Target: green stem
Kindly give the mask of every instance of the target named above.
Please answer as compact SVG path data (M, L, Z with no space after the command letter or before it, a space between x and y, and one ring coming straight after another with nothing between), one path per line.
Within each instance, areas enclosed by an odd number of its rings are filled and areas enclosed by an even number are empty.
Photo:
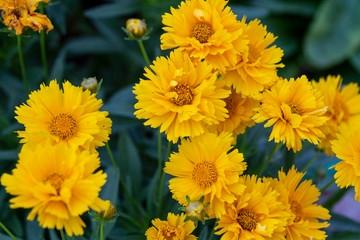
M26 71L23 57L21 41L21 35L17 35L17 39L18 51L19 59L21 70L23 82L26 94L28 95L30 92L26 76Z
M275 143L273 148L270 154L266 160L263 164L258 172L258 175L259 177L262 176L263 173L270 162L272 158L275 153L281 146L281 144L279 143Z
M110 158L114 167L117 168L118 168L118 167L113 156L112 152L108 143L107 141L105 144L105 145Z
M1 222L0 221L0 226L13 240L17 240L17 238L10 232L11 231L7 229L5 225Z
M160 128L159 126L158 133L158 169L159 179L158 177L159 181L160 181L162 174L162 140L161 135Z
M49 82L49 74L48 70L46 53L45 40L45 30L42 30L40 33L40 41L41 55L42 63L44 74L44 81L47 85ZM41 2L39 4L39 9L41 14L44 14L44 4L45 3Z
M103 234L104 236L104 222L102 219L100 222L100 240L103 240L104 239Z
M139 46L143 56L148 66L152 65L151 64L145 49L144 46L142 42L142 40L138 40Z
M217 222L219 220L216 220L213 227L209 237L208 239L211 240L213 239L215 231L215 226L216 228Z
M159 217L161 217L162 211L162 204L163 198L162 198L164 186L165 184L165 174L162 172L161 178L159 184L159 205L157 213L158 218ZM165 160L167 161L170 155L171 147L172 143L170 140L168 143L167 149L166 156Z
M321 194L323 192L337 180L335 178L320 190Z
M319 154L319 151L317 151L314 156L310 161L302 170L302 172L304 172L308 170L315 161L317 158Z
M65 235L63 229L60 229L60 233L61 237L62 240L66 240Z

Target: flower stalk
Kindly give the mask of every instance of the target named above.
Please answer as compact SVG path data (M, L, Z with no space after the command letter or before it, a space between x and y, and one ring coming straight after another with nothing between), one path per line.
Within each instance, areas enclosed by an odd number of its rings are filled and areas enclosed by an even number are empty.
M17 39L18 51L20 65L21 69L22 77L23 82L26 94L29 95L30 92L26 76L26 71L23 56L22 50L21 35L17 35Z

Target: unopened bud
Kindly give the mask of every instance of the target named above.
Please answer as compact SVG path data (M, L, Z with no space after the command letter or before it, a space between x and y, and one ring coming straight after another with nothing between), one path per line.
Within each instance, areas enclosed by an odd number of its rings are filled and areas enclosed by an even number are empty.
M199 221L203 221L205 217L205 208L203 203L199 201L194 201L196 202L190 202L186 208L185 207L186 212L186 216L192 221L195 222Z
M95 93L97 89L98 85L98 81L97 81L96 77L92 77L88 78L84 78L82 82L81 81L81 85L84 90L88 90L93 93Z
M115 205L114 205L108 200L105 201L104 209L100 210L99 215L101 217L105 219L109 219L113 218L116 212L116 208Z
M141 37L145 34L147 30L147 26L145 22L140 19L131 18L126 21L126 28L128 32L136 38L140 38Z

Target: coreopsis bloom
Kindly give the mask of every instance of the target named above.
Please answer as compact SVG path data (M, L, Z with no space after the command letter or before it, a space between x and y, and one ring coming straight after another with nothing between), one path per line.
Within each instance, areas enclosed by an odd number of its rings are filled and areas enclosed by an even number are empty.
M0 9L2 10L1 15L3 19L3 23L9 27L9 29L13 29L16 31L16 35L22 34L23 28L26 27L32 28L35 31L47 30L47 33L54 28L47 16L36 12L35 11L40 1L24 0L0 0Z
M292 78L289 80L281 79L269 90L267 90L262 94L261 105L257 114L255 114L254 119L257 124L268 120L264 127L269 127L273 125L273 128L269 140L270 142L273 138L276 143L281 142L285 143L288 149L292 148L294 152L301 150L302 146L301 140L307 140L314 144L318 144L320 138L325 136L320 127L329 119L324 115L327 110L327 108L320 93L311 85L306 76L304 75L296 79Z
M259 240L284 239L284 233L287 220L290 215L285 206L277 200L279 193L270 187L270 183L264 183L255 176L244 176L239 180L246 185L245 191L242 195L238 195L235 201L231 204L227 204L226 209L226 213L221 216L215 229L220 231L214 232L219 235L224 234L221 238L222 240L229 239L254 239Z
M165 240L169 239L178 240L195 240L198 238L191 234L195 227L193 222L189 221L184 222L185 214L176 215L172 213L168 213L167 221L163 221L159 219L152 220L153 227L151 227L147 230L145 234L148 240Z
M59 230L64 229L69 236L76 235L82 235L85 224L79 216L91 208L96 211L103 209L104 201L99 198L99 193L106 180L106 175L101 171L94 172L100 167L100 161L97 152L91 153L86 150L79 152L63 143L53 146L48 142L39 145L31 146L25 143L19 155L19 160L11 175L6 173L1 176L1 183L5 188L8 193L14 196L10 201L10 208L21 208L32 209L27 218L30 222L37 216L40 226L51 229L55 228Z
M320 192L311 180L305 180L300 183L301 180L306 173L297 172L294 166L293 166L286 175L282 170L278 172L278 179L265 178L263 182L270 182L273 187L281 194L277 198L284 206L288 206L291 215L286 226L286 239L309 239L318 240L325 239L326 237L325 231L319 229L328 227L330 223L324 222L319 222L318 219L326 220L330 219L329 211L325 208L315 203L320 195Z
M213 69L208 63L200 61L193 63L188 54L175 51L170 53L170 58L158 57L150 67L154 72L147 68L145 68L147 80L140 79L140 83L136 84L133 91L138 101L135 105L135 109L139 109L134 114L140 119L148 119L144 124L156 128L160 126L160 131L165 132L169 141L177 142L179 138L197 136L204 133L207 125L216 124L228 117L224 99L229 96L230 91L219 88L214 84L217 79L217 75L213 73Z
M250 96L254 98L258 98L261 91L272 86L278 79L277 69L285 66L280 62L283 55L283 50L274 45L270 46L276 39L272 33L266 31L266 26L260 25L260 20L256 19L251 21L247 24L245 22L246 18L244 17L241 22L246 26L244 32L247 40L249 41L247 47L244 52L244 42L242 39L235 42L234 46L238 53L237 57L237 61L235 65L229 67L224 75L224 79L227 83L228 86L232 86L239 94L239 92L246 96Z
M204 59L218 69L224 72L226 66L233 65L236 63L236 52L233 45L234 40L241 38L243 31L243 27L241 23L236 20L236 15L232 13L230 7L225 6L228 1L222 0L186 0L181 3L177 9L171 7L171 13L164 13L162 22L166 26L163 28L165 32L161 37L161 49L167 49L178 48L182 51L186 51L191 57L199 59Z
M186 206L187 202L186 195L191 199L199 199L204 196L204 203L210 202L210 205L206 208L206 212L211 218L218 217L225 213L225 203L232 203L236 199L234 194L240 194L244 191L245 185L239 182L239 177L246 168L246 164L243 160L243 154L239 153L237 149L232 150L231 144L232 140L231 134L223 132L218 137L215 133L208 133L189 139L183 139L179 148L179 152L171 154L169 162L166 162L164 170L167 173L174 176L169 182L169 186L170 190L173 194L173 198L177 200L181 205Z
M339 133L336 134L336 139L330 142L332 146L332 150L336 155L336 157L342 160L333 167L336 171L334 177L338 186L342 188L350 186L354 186L355 190L355 199L360 202L360 146L359 136L360 132L360 127L355 127L350 124L342 124L339 128Z
M92 150L99 146L103 146L105 142L109 140L109 135L111 132L111 120L107 118L108 112L98 110L102 105L102 101L97 99L90 91L85 91L80 87L73 86L67 81L63 83L63 89L61 90L55 79L50 82L49 86L41 85L39 90L31 93L26 103L16 108L16 119L25 126L25 131L18 131L22 143L41 144L46 141L50 141L54 145L64 141L70 147Z
M227 132L232 132L236 136L240 134L244 133L246 128L256 124L252 118L256 113L255 109L259 107L260 103L259 101L248 97L243 96L241 93L236 93L235 89L224 86L226 81L218 80L218 84L231 91L231 94L224 100L226 104L225 108L228 110L228 117L224 120L215 125L213 125L209 128L216 128L217 132L220 133L224 131Z
M331 149L331 145L330 141L335 139L338 127L343 123L347 124L351 123L353 126L358 125L360 126L360 100L359 87L357 83L350 83L342 88L342 79L340 75L334 76L330 75L325 78L320 78L318 82L312 81L312 83L317 90L319 90L324 97L324 102L328 107L327 111L324 115L329 117L329 121L324 125L323 132L325 133L325 137L321 139L318 147L324 150L326 154L330 155L334 155Z

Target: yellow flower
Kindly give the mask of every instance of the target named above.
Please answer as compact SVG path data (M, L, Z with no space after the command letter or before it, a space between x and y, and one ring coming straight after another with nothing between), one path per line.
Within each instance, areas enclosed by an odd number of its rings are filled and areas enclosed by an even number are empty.
M236 19L236 15L232 13L230 7L225 6L228 1L222 0L187 0L182 2L177 9L171 7L171 14L167 13L163 15L164 33L161 37L161 49L167 49L178 48L182 51L186 51L193 58L204 59L215 67L223 72L227 66L236 64L236 52L232 43L240 37L243 31L242 26Z
M217 128L217 132L220 133L224 131L226 132L230 132L234 133L235 137L240 134L244 133L246 128L256 124L252 118L256 112L255 109L259 107L260 101L244 96L240 93L236 93L235 89L224 86L225 90L226 89L232 90L230 96L225 99L226 106L225 107L228 111L229 117L222 121L218 124L213 126ZM216 83L221 85L221 86L225 85L225 81L219 79ZM213 127L211 125L210 129Z
M324 104L321 94L313 88L307 77L303 75L301 78L286 80L281 79L269 90L267 90L262 94L261 105L258 112L254 117L255 122L258 123L268 120L264 127L269 127L274 125L269 140L275 139L275 143L281 142L285 143L288 149L292 148L294 152L301 150L302 146L301 140L305 139L314 144L318 144L320 137L324 137L324 135L320 128L328 119L324 114L328 108Z
M264 183L255 176L244 176L239 180L246 185L245 191L242 195L238 195L235 201L231 204L227 204L226 213L220 217L220 219L216 228L218 235L224 234L221 238L222 240L229 239L255 239L257 240L284 239L284 233L287 220L290 216L290 215L283 204L277 200L279 193L270 187L270 183Z
M342 124L339 128L339 133L336 134L336 139L331 142L332 147L332 151L336 154L336 157L342 160L333 167L336 171L334 177L338 186L342 188L350 186L355 186L355 197L356 201L360 202L360 137L360 127L356 127L350 124Z
M83 91L81 87L76 87L67 82L63 83L63 90L60 89L56 81L54 80L50 82L49 86L41 85L40 90L31 93L26 103L16 108L16 118L18 122L25 125L25 131L19 131L19 137L22 138L21 142L28 142L32 144L41 144L46 141L50 141L54 145L63 142L67 143L69 147L92 150L99 146L103 146L105 142L109 140L109 135L111 132L111 120L105 116L109 114L103 111L99 111L103 101L96 99L94 94L92 94L88 91Z
M229 67L224 75L224 79L227 83L228 86L232 86L239 92L246 96L250 96L255 98L259 98L259 93L265 89L273 85L278 80L277 72L277 68L284 67L283 63L279 63L283 55L283 50L274 45L270 46L276 39L272 33L266 31L266 26L260 25L260 20L256 19L250 22L246 25L244 17L241 22L246 26L244 32L245 35L249 42L245 51L244 50L244 40L236 41L234 45L235 49L239 52L236 65Z
M230 91L217 88L215 82L218 76L212 72L212 67L205 62L200 61L193 63L188 55L179 51L170 52L170 58L160 57L150 66L154 73L149 69L145 67L145 76L150 80L145 80L141 79L140 83L135 85L134 92L138 101L135 105L135 109L139 109L134 114L140 119L148 119L144 124L156 128L160 126L160 131L165 132L169 141L177 142L179 138L197 136L205 132L206 127L205 124L213 125L223 120L228 116L223 99L229 96Z
M9 27L9 29L13 29L16 31L16 35L22 34L23 28L26 27L30 27L35 31L39 31L47 29L47 33L54 28L47 16L36 12L35 11L40 1L22 0L0 0L0 9L2 10L1 15L3 19L3 23Z
M273 187L280 193L278 199L284 206L288 206L291 216L288 220L286 228L286 238L295 240L308 239L319 240L327 238L325 232L319 229L325 228L330 225L326 222L319 222L318 219L326 220L330 219L329 211L321 206L313 203L318 200L320 193L311 180L305 180L300 183L301 180L306 173L297 172L294 166L293 166L286 175L282 170L278 172L278 179L274 179L268 178L264 179L264 182L270 182Z
M218 136L212 133L206 133L200 136L189 139L183 139L178 153L173 153L170 157L170 161L165 164L164 172L176 176L169 181L169 188L173 194L173 198L177 200L181 205L186 206L187 204L186 195L191 199L200 199L203 195L205 198L204 203L210 202L210 205L205 209L210 218L219 217L225 212L225 203L232 203L235 199L235 194L241 194L244 190L245 186L238 181L240 176L246 168L246 164L243 160L243 154L239 153L237 149L232 150L231 144L232 140L231 134L223 132Z
M137 38L142 36L146 33L147 29L147 26L145 22L140 19L136 19L132 18L126 21L126 27L127 31L135 37L137 37Z
M172 213L168 213L167 221L162 221L159 219L152 220L153 227L151 227L147 230L145 234L148 240L195 240L198 238L191 234L195 227L193 221L188 221L184 222L185 214L183 213L180 215L176 215Z
M64 144L60 144L53 146L48 143L34 146L24 145L19 155L19 160L12 174L3 174L1 177L1 183L7 192L14 196L10 201L10 208L33 208L26 219L32 221L37 214L37 219L43 228L49 228L64 229L69 236L76 235L82 235L85 224L79 216L91 208L97 211L103 208L104 201L98 197L101 188L105 183L106 174L101 171L94 173L95 170L100 167L100 161L97 153L91 153L85 150L78 153Z
M338 127L343 123L356 125L360 125L360 100L359 87L357 83L350 83L342 88L341 87L342 83L342 79L340 75L334 76L330 75L325 78L320 78L319 82L312 81L313 86L320 91L324 97L324 102L328 107L327 111L324 115L329 117L329 121L325 124L324 128L325 137L321 139L318 147L324 150L326 154L334 156L334 154L331 149L330 141L335 139Z

